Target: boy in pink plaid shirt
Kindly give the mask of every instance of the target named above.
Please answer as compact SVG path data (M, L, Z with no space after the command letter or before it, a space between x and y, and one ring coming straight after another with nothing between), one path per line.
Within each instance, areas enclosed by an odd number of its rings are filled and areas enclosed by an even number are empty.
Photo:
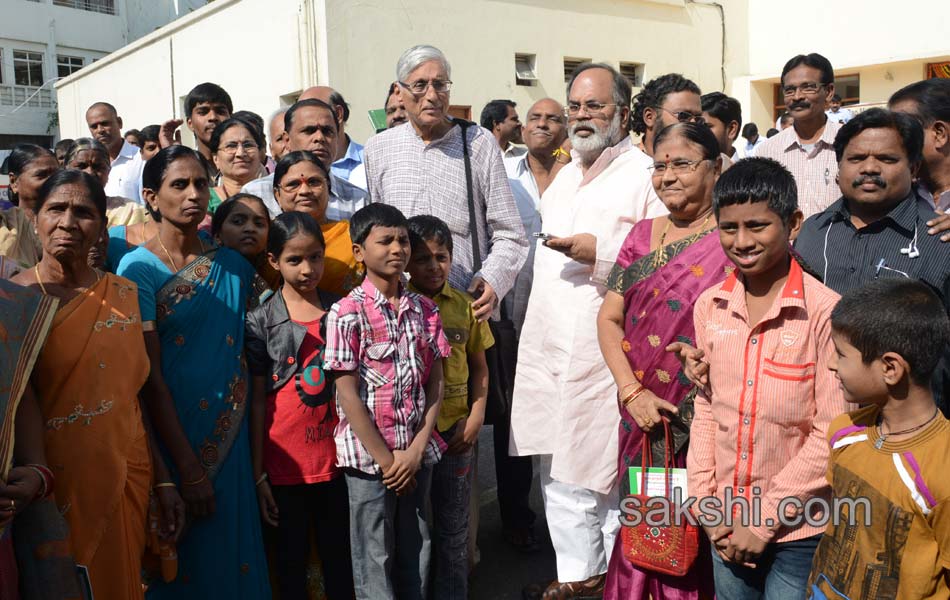
M335 377L340 420L335 432L338 464L344 468L349 494L352 561L357 598L425 598L428 586L431 545L426 519L432 465L439 461L445 445L434 431L443 389L442 361L451 351L434 301L406 289L401 279L411 254L406 219L398 209L375 202L354 214L349 224L354 256L367 267L365 282L332 307L327 318L324 369Z

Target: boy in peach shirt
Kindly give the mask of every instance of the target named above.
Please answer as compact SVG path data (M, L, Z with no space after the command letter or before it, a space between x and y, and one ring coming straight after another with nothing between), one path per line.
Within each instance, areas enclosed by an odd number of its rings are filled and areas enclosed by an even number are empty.
M697 345L709 362L709 385L697 395L687 462L689 493L698 498L712 496L726 501L721 512L735 521L715 522L704 519L710 513L698 514L713 546L714 575L717 597L739 600L747 598L785 600L804 598L811 562L823 528L803 522L800 508L813 497L828 499L830 490L825 477L829 452L824 433L831 419L848 409L841 392L826 364L833 353L830 316L839 296L804 271L790 249L789 239L796 234L802 222L794 177L772 159L752 158L740 161L722 175L713 192L722 248L736 266L725 282L704 292L695 306ZM751 510L737 510L729 498L741 498Z

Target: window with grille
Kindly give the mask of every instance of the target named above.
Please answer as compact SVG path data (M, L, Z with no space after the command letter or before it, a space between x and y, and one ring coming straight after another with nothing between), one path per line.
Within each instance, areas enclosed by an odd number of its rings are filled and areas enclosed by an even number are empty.
M112 15L116 15L114 0L53 0L53 5Z
M14 81L16 85L35 87L41 86L44 82L43 71L43 55L38 52L19 51L14 50L13 54L14 74Z
M566 57L563 59L564 73L564 78L565 82L570 81L572 75L577 66L586 62L590 62L591 58L576 58Z
M516 85L528 86L533 85L538 79L536 71L536 55L532 54L515 54L515 67Z
M644 65L642 64L630 62L619 62L619 71L624 78L629 82L632 87L637 88L642 87L643 81Z
M84 59L81 57L58 55L57 58L57 76L61 78L66 77L79 70L84 66Z

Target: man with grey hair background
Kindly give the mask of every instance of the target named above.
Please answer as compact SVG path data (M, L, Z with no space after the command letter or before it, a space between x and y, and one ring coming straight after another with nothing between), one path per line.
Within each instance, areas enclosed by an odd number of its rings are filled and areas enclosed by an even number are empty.
M638 220L666 214L666 209L655 194L648 169L653 161L635 146L627 133L630 115L631 88L627 80L610 65L586 63L577 67L568 83L566 115L574 160L562 168L541 198L540 211L544 232L551 235L535 252L533 283L521 334L512 407L510 451L517 456L540 455L541 482L548 525L557 559L557 580L546 586L528 586L525 598L599 597L603 592L608 562L619 527L619 505L616 490L619 416L614 382L601 357L597 356L596 317L606 291L606 279L627 234Z
M451 79L450 65L441 50L424 44L406 50L397 61L397 85L409 122L385 130L369 140L363 152L370 200L397 207L408 217L431 214L448 224L453 240L452 264L448 284L473 295L472 309L476 318L483 322L496 312L499 301L509 292L526 257L528 245L497 142L489 132L472 123L451 119L448 114ZM466 539L469 520L469 504L465 501L458 511L436 511L434 598L467 598L468 557ZM432 491L442 497L469 499L475 461L472 447L451 455L451 468L434 468L431 478ZM382 531L366 535L368 524L354 518L353 545L385 537ZM369 579L360 576L365 566L354 561L354 573L359 593L362 587L372 598L379 595ZM353 507L368 505L367 487L350 486L351 518L355 513ZM469 416L464 435L474 432L473 443L479 428ZM448 440L452 435L452 428L438 433Z
M467 291L475 297L473 305L477 319L486 320L511 287L527 255L528 244L508 182L501 153L493 136L478 126L466 126L464 142L460 124L448 116L451 67L442 52L435 47L422 45L411 48L403 53L397 64L397 83L409 119L408 123L381 132L369 140L364 151L368 188L371 200L395 206L408 217L429 214L444 220L453 232L454 254L449 283L458 289ZM466 151L470 158L471 188L474 211L470 211L465 160ZM473 246L472 232L477 238Z

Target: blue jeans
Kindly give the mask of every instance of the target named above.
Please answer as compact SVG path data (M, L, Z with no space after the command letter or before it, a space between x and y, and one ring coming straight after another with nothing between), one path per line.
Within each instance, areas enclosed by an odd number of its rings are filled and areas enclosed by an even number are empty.
M712 549L716 597L720 600L805 600L807 592L807 584L815 551L821 536L817 535L806 539L780 543L770 543L756 562L757 568L751 568L723 561L713 547Z
M351 469L344 470L349 496L350 532L353 575L356 598L360 600L422 600L427 597L431 554L431 543L427 521L432 468L424 465L416 474L417 487L410 494L398 496L383 485L381 475L370 475Z
M431 496L434 522L434 598L441 600L466 600L468 596L468 531L474 455L474 450L470 449L462 454L444 454L440 462L433 467Z

